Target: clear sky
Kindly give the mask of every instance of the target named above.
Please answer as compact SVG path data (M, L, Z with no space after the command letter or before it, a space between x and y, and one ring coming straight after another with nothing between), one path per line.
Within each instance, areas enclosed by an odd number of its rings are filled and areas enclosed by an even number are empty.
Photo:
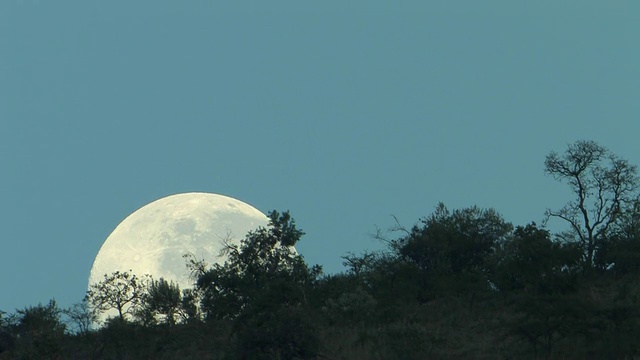
M563 151L567 144L579 139L592 139L640 166L640 1L624 1L195 1L1 0L0 5L0 267L0 309L10 311L56 298L63 307L82 300L94 257L111 231L129 214L149 202L171 194L193 191L220 193L246 202L263 211L289 209L306 235L297 248L310 264L322 264L328 273L341 271L342 254L382 247L368 234L393 225L393 214L407 227L430 214L440 200L453 209L470 206L493 207L516 225L541 220L546 207L558 207L571 197L566 187L543 174L543 159L550 150Z

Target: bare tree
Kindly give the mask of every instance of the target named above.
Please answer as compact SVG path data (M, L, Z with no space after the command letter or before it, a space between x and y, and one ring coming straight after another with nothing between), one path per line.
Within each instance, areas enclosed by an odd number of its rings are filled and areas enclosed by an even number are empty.
M62 310L62 312L68 319L68 323L70 327L76 334L87 335L91 329L91 326L98 320L95 312L91 311L90 306L86 298L81 303L77 303L68 308Z
M577 237L585 253L585 269L590 268L593 264L594 257L598 244L606 238L608 232L618 219L626 207L632 204L635 191L638 187L637 167L618 157L605 148L592 141L579 141L569 145L564 154L560 155L555 152L548 153L545 160L545 173L551 175L557 180L566 182L576 197L559 210L546 210L547 221L550 217L557 217L567 222L570 226L571 230Z

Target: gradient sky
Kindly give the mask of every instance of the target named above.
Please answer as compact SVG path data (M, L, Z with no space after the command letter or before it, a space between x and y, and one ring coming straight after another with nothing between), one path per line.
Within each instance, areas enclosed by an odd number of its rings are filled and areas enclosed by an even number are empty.
M494 207L515 225L541 220L546 207L559 208L571 195L566 187L543 174L544 155L579 139L592 139L635 164L640 164L640 1L225 1L71 1L1 0L0 5L0 219L0 309L10 311L56 298L63 307L82 300L93 259L110 232L129 214L149 202L171 194L193 191L220 193L246 202L263 211L289 209L306 234L297 248L310 264L320 263L330 273L342 270L342 254L382 248L369 234L393 225L392 214L407 228L431 213L440 200L453 209L471 206Z

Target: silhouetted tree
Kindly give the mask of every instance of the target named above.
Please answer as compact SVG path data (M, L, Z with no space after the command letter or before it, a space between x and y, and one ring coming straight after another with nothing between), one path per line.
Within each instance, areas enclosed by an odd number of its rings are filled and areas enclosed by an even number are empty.
M85 298L95 312L103 313L113 309L117 311L118 317L122 320L128 320L127 315L132 316L140 309L150 276L146 275L140 278L130 272L124 272L116 271L110 275L104 274L104 280L98 283L91 284L89 289Z
M618 157L605 148L592 141L578 141L570 145L562 156L553 151L547 155L545 161L545 172L557 180L566 181L576 197L559 210L547 210L546 217L557 217L567 222L583 248L585 270L591 268L594 263L594 256L600 243L604 241L611 229L625 209L633 201L635 192L638 186L637 167Z
M150 281L145 295L144 293L142 306L143 310L143 313L147 313L155 319L159 316L166 323L173 326L176 322L181 306L182 296L179 286L172 282L168 282L163 278Z
M548 230L538 228L534 222L524 227L520 226L516 227L513 236L501 243L495 254L496 260L496 266L491 280L499 291L527 290L536 293L543 293L556 292L567 286L575 278L575 270L579 264L581 253L579 248L570 243L564 243L551 240L551 236Z
M27 307L21 310L17 310L17 320L16 329L17 339L16 350L18 351L17 358L26 359L53 359L58 357L62 350L61 341L64 335L65 327L60 318L61 310L57 305L55 300L50 300L48 304Z
M201 307L207 320L220 319L234 319L234 330L239 351L237 355L241 358L280 358L284 359L309 358L316 355L315 345L317 341L312 325L304 311L308 306L307 296L321 272L320 266L308 267L301 256L293 248L304 233L297 228L288 211L281 214L273 210L269 215L269 226L250 232L239 246L227 244L228 259L224 265L215 265L203 273L197 280L197 287L202 296Z
M90 307L87 300L85 298L81 303L77 303L66 309L62 310L62 313L69 319L68 323L72 324L74 328L75 333L82 335L87 335L90 330L92 325L98 320L96 314Z
M640 199L637 199L632 206L627 207L620 215L617 221L609 232L606 241L602 241L599 246L594 258L594 262L599 268L608 270L620 276L632 273L640 273Z
M433 214L421 222L421 226L414 226L409 235L392 242L392 246L397 254L404 260L416 265L420 269L425 286L429 289L431 294L444 293L453 293L473 288L477 290L488 289L488 277L490 270L489 259L495 249L497 243L502 242L512 229L512 225L508 223L493 209L484 210L474 207L459 210L449 211L444 204L440 203Z
M504 221L502 217L494 209L483 210L475 207L459 210L449 211L444 204L440 203L433 214L421 222L423 226L414 226L410 235L397 241L395 245L399 254L416 264L421 269L444 274L460 272L466 270L480 270L484 268L486 259L492 252L496 243L502 240L512 230L512 225Z
M13 350L15 344L15 340L10 329L12 325L12 321L6 318L6 312L0 310L0 354Z
M202 310L206 317L223 318L234 318L255 301L270 301L276 304L294 304L306 302L305 287L309 286L317 279L322 269L318 266L309 268L301 256L296 253L293 247L304 233L296 228L295 223L287 211L282 214L272 210L269 215L270 219L268 228L260 228L249 233L239 246L227 244L228 259L224 265L216 264L201 275L197 281L197 287L202 294Z
M397 317L397 311L407 305L432 299L435 295L429 281L431 279L413 263L400 256L394 251L387 250L373 253L365 253L360 256L351 255L344 257L350 282L342 284L343 288L339 293L335 294L327 304L330 309L332 305L341 303L346 305L345 301L355 303L347 306L357 314L366 313L373 302L376 316L361 319L370 322L384 322ZM342 319L353 321L353 318L345 317ZM360 307L359 311L352 307ZM357 265L357 275L354 266ZM373 299L367 299L369 294Z

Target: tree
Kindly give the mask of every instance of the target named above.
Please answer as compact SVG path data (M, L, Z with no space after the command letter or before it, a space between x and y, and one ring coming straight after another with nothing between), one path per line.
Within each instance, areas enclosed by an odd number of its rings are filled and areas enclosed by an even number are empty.
M617 275L623 275L631 273L640 273L640 199L633 201L633 206L628 206L620 215L617 222L610 232L606 242L602 242L599 247L594 259L594 263L599 267L611 271Z
M501 215L492 209L485 210L475 207L459 210L449 211L444 204L440 203L433 214L429 217L423 220L421 226L414 226L408 236L392 242L392 247L401 259L418 267L422 274L421 279L416 281L422 281L430 297L463 291L467 292L470 287L479 290L488 288L488 276L490 268L489 260L497 244L505 239L512 229L512 225L504 221Z
M50 300L48 304L27 307L22 310L17 310L17 322L16 326L17 342L16 347L18 351L17 358L26 359L49 359L58 358L61 352L61 340L64 334L65 327L60 318L61 310L57 305L55 300Z
M109 275L105 274L103 281L91 285L85 298L95 312L102 313L112 310L116 310L119 318L124 321L128 315L133 316L142 304L143 297L150 277L149 275L139 278L130 272L123 272L117 271Z
M228 260L222 265L216 264L198 277L196 287L202 293L201 306L206 318L235 318L249 306L263 301L281 305L301 302L306 303L305 287L310 286L322 272L320 266L308 267L301 256L296 253L294 247L304 233L296 227L295 222L287 211L282 214L272 210L269 215L270 220L267 228L260 228L249 233L239 246L227 243Z
M72 324L74 328L76 334L84 335L88 334L90 330L92 325L98 320L96 314L92 311L88 302L85 298L81 303L77 303L66 309L62 310L63 314L68 318L68 323Z
M422 221L422 226L414 226L409 236L399 240L395 245L399 254L415 263L422 269L442 273L456 273L465 270L478 270L484 268L487 257L491 254L496 243L504 238L512 230L512 225L505 222L501 216L493 209L484 210L474 207L450 212L444 204L440 203L433 214Z
M3 352L7 352L13 350L15 344L15 340L12 333L10 332L10 328L14 326L12 317L6 318L5 315L8 314L0 309L0 358Z
M144 308L143 312L148 314L155 318L159 316L163 319L166 324L173 325L176 323L176 318L180 310L182 299L180 287L172 282L168 282L162 278L158 280L154 280L150 282L147 292L144 296L143 307Z
M580 255L579 249L573 244L552 241L548 230L538 228L534 222L523 227L517 226L512 237L502 243L496 253L495 269L491 282L501 291L514 291L525 290L531 293L545 293L558 292L571 287L575 270L579 263Z
M227 244L228 258L224 265L217 264L200 275L197 280L197 288L201 295L201 307L207 321L215 319L233 319L238 358L256 359L267 358L291 359L314 358L317 354L317 333L309 319L307 295L313 287L322 270L319 266L309 268L293 247L304 233L296 227L295 222L287 212L280 214L273 210L269 215L269 224L267 228L260 228L249 233L239 246Z
M0 329L0 358L2 355L2 353L11 351L14 349L15 345L15 341L12 335L7 331L1 328Z
M348 322L353 320L385 323L398 317L398 311L410 304L427 301L433 297L428 281L428 276L415 264L397 253L398 249L394 247L401 240L392 240L383 239L391 248L387 250L374 252L366 252L361 255L349 254L343 257L343 265L348 268L345 274L326 278L321 282L319 290L330 290L329 294L322 294L327 310L342 308L338 313L333 314L334 319ZM345 316L339 313L345 311L357 316ZM376 237L382 239L378 233ZM366 314L373 310L373 314Z
M256 312L248 316L244 315L236 329L236 352L232 358L259 360L281 359L283 360L318 359L319 347L319 341L315 325L304 309L297 307L292 308L284 306L266 311Z
M553 151L547 155L545 161L545 172L560 181L565 181L569 186L575 197L559 210L547 210L546 214L547 220L551 217L557 217L567 222L570 226L572 232L578 239L584 251L584 265L586 270L593 266L594 256L601 242L605 240L610 230L624 210L633 201L633 193L638 187L637 167L618 157L605 148L592 141L578 141L569 146L562 156Z

